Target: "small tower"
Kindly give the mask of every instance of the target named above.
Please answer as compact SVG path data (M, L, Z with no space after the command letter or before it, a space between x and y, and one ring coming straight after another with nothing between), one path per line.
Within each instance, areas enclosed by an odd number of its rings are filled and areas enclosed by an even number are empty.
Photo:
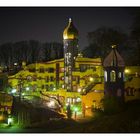
M75 58L77 57L78 51L78 32L74 25L73 24L71 18L69 18L69 22L67 27L65 29L63 33L63 37L64 51L64 88L68 91L73 91L72 86L72 72L75 66Z
M116 98L120 101L124 101L124 70L125 64L123 59L117 51L116 49L116 45L114 45L112 46L112 50L109 54L105 59L103 63L104 71L104 91L105 95L113 96L118 97Z

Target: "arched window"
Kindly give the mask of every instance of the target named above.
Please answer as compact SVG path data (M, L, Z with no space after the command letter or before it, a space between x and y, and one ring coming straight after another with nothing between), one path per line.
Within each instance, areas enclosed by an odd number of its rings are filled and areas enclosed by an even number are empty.
M107 81L107 71L104 71L104 79L106 83Z
M115 82L116 80L116 73L113 69L110 73L110 80L111 82Z
M118 74L118 78L121 78L122 77L122 73L120 71Z

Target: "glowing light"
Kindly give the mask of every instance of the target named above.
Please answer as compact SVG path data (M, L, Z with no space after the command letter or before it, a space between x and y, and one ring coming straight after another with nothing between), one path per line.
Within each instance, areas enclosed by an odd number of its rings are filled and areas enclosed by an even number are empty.
M92 78L94 77L91 77L89 79L91 83L94 79Z
M70 104L66 103L66 107L67 106Z
M2 115L0 115L0 121L3 120L4 120L4 116Z
M48 104L49 107L54 107L55 106L55 102L54 101L50 101Z
M28 87L26 87L26 91L29 91L31 89Z
M77 112L78 110L77 106L76 108L75 106L74 111Z
M88 106L85 107L88 108Z
M16 93L17 90L16 89L12 89L11 93Z
M80 102L81 100L82 99L78 98L77 97L76 102Z
M13 121L14 120L10 117L9 119L8 117L8 125L11 125Z
M14 66L17 66L17 63L14 63Z
M78 88L78 92L81 92L81 88Z
M62 88L64 88L64 85L62 85Z
M83 92L85 92L85 88L84 87Z
M56 91L56 88L54 86L53 91Z
M125 69L125 73L130 73L130 70L129 69Z

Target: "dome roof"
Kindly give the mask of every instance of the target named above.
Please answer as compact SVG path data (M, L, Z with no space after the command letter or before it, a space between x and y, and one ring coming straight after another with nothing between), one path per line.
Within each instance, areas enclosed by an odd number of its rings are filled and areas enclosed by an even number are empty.
M125 65L125 63L123 59L119 53L118 53L116 49L116 45L113 45L112 48L112 50L109 54L104 60L103 65L105 67L113 67L111 66L118 67L124 67Z
M78 39L78 31L73 24L71 18L69 18L69 22L68 25L65 29L63 33L63 39Z

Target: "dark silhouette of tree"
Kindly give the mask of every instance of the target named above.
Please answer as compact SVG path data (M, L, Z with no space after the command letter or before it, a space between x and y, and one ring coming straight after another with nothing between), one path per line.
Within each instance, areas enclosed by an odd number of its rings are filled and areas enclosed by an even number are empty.
M8 43L7 43L0 45L0 66L7 68L4 70L8 71L11 70L15 68L14 63L17 63L18 68L20 68L23 61L24 61L28 64L37 62L48 61L55 59L58 59L63 57L63 45L60 43L55 42L49 43L47 43L47 42L43 44L36 40L30 40L28 41L21 41L13 43L12 42Z
M30 62L33 63L37 62L39 57L40 48L40 44L39 41L31 40L29 42L29 51L31 56L30 60L31 58Z
M133 65L140 65L140 9L138 8L137 10L137 8L132 12L134 19L133 23L131 27L131 32L130 36L132 41L134 45L133 44L133 48L131 48L133 56L135 55L135 57L132 57L133 63Z
M55 59L63 58L63 45L61 43L53 42L51 43L44 43L43 47L45 55L45 61L47 61Z
M90 57L101 57L102 59L109 53L110 49L111 46L115 44L116 46L117 44L119 49L120 48L122 50L126 49L123 46L124 43L127 39L127 35L124 33L119 29L110 28L106 27L102 27L92 32L88 33L89 46L83 51L84 55Z

